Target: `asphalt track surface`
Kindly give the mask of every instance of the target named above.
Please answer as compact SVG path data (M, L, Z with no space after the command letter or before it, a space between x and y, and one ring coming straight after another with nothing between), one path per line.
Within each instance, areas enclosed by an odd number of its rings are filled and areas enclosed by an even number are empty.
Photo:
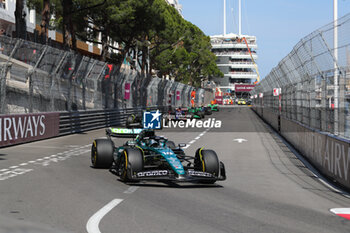
M350 232L350 221L332 214L329 209L340 207L350 207L350 199L333 191L319 181L274 133L248 107L224 108L211 116L223 121L223 129L211 129L203 134L204 129L190 132L183 130L174 132L168 129L158 133L166 136L178 143L183 142L192 144L185 150L187 154L193 155L196 149L203 146L215 150L226 166L227 180L213 185L187 184L169 184L153 182L134 184L125 184L109 171L90 168L90 146L93 139L104 136L104 129L0 149L0 232L87 232L88 221L94 216L99 215L91 223L89 231L107 233L145 233L160 232L181 233L198 232L202 233L241 232ZM107 211L103 212L103 208L117 198L119 202ZM239 138L247 140L241 143L232 140ZM115 144L122 143L125 139L117 139Z

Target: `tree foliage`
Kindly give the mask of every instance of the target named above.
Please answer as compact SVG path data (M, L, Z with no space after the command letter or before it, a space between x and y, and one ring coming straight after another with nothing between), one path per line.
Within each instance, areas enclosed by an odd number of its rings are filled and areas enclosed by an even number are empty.
M101 59L112 62L120 66L123 62L128 61L136 68L145 74L149 74L150 70L156 70L159 76L170 76L181 82L199 85L202 77L223 76L215 62L215 55L211 53L210 39L196 26L182 18L177 11L163 0L27 0L28 7L35 9L42 14L42 24L47 30L49 19L54 18L54 23L49 25L52 29L59 28L64 32L64 42L68 45L71 40L70 49L76 50L76 38L102 45Z

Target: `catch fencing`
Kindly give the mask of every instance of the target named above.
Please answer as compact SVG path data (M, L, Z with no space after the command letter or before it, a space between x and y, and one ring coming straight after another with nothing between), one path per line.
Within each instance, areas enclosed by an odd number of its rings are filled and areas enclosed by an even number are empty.
M253 110L276 130L304 156L319 172L338 184L350 190L350 114L349 110L350 96L350 13L337 21L336 26L332 23L312 33L301 40L293 49L252 91L253 101ZM333 38L335 26L338 30L338 41Z
M118 109L163 106L190 106L190 94L194 87L180 83L156 77L146 77L124 64L118 72L115 65L103 62L90 57L68 51L60 50L49 46L4 36L0 36L1 47L5 48L0 55L0 114L67 111L106 109ZM205 102L213 97L212 91L196 88L197 97L195 101L197 105L208 104Z
M350 113L349 109L350 103L350 13L337 21L336 27L338 31L338 45L334 48L334 32L335 28L333 22L313 32L301 40L285 58L280 61L277 67L273 68L271 72L256 86L252 93L254 108L259 112L269 112L274 113L280 117L295 121L313 129L333 134L342 137L350 138Z

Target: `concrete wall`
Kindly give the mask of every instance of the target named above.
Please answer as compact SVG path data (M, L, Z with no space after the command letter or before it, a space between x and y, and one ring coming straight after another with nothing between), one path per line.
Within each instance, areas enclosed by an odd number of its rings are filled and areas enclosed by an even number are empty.
M295 121L287 119L281 115L279 124L278 122L278 114L272 112L266 109L263 110L263 116L259 108L254 107L253 110L273 127L277 130L276 125L280 124L280 129L279 133L290 143L322 174L330 178L350 190L350 141L333 135L315 130L305 126Z

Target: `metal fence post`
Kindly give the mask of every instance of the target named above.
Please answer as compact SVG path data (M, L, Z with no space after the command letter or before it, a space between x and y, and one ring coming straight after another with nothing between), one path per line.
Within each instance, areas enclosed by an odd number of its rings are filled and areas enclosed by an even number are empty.
M34 90L33 83L33 79L32 75L33 75L37 68L44 56L48 48L47 44L44 49L44 50L40 56L38 60L33 68L28 69L27 73L27 77L26 77L29 87L29 104L28 108L30 113L34 112L33 111L33 88Z
M7 91L6 85L7 87L6 83L7 77L10 71L12 64L8 62L2 62L4 63L0 63L0 114L4 114L6 110L6 89Z
M59 75L57 75L64 61L68 54L68 52L64 52L64 53L57 66L53 73L54 74L49 76L51 76L50 83L51 81L50 89L49 94L50 92L50 109L51 111L55 111L55 104L54 106L55 101L55 97L53 92L55 85L55 80L58 80L59 77L56 77Z
M321 82L321 130L323 131L327 131L327 90L326 81L324 77Z
M82 98L83 98L82 102L82 106L83 110L86 110L86 81L91 73L97 62L97 60L94 60L92 65L91 66L91 67L86 74L82 81Z
M339 108L338 112L339 116L339 126L338 124L339 133L341 136L345 136L345 129L346 123L345 118L346 120L345 114L346 116L345 107L345 87L346 83L345 80L345 76L346 72L342 70L341 75L337 76L339 77L339 97L338 99L339 103Z
M338 102L339 102L338 98L338 93L339 87L338 83L339 75L339 70L340 70L338 62L338 58L335 52L333 54L329 46L323 36L322 32L320 31L319 33L322 39L328 50L328 51L332 58L334 63L334 77L333 75L334 83L334 117L333 121L334 119L333 125L334 123L333 132L336 136L338 133L339 116L338 113ZM334 48L334 52L335 51L339 48Z
M34 72L34 69L28 69L26 76L28 77L26 77L28 84L28 89L29 87L28 93L29 91L29 96L28 101L29 99L29 104L28 109L29 113L32 113L33 111L33 81L32 76Z

